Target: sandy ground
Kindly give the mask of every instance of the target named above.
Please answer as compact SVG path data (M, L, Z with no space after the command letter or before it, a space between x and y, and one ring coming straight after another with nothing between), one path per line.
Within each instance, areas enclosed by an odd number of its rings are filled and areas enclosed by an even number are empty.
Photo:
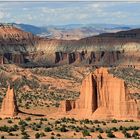
M67 121L69 122L61 122L61 123L56 125L55 122L62 119L55 118L51 118L48 116L35 116L20 113L16 118L10 119L11 120L12 120L12 123L8 123L8 121L9 119L4 119L0 120L0 127L5 125L7 126L11 126L15 125L15 124L19 126L19 130L11 132L11 133L15 135L12 136L7 132L0 131L0 137L3 136L6 138L15 139L24 137L23 136L21 132L21 126L19 125L19 121L22 120L26 121L28 125L28 126L25 127L25 130L30 137L31 138L35 138L35 134L43 132L46 135L42 137L43 139L47 138L51 138L53 136L54 138L97 138L98 135L100 135L104 138L108 138L107 135L106 130L114 127L119 128L120 126L124 126L127 128L129 128L131 126L138 126L139 128L138 130L136 130L140 135L140 125L140 121L136 121L132 122L121 121L116 123L112 123L110 119L110 121L103 121L107 123L106 124L105 126L103 123L83 124L81 124L79 120L73 122ZM90 136L86 136L84 137L82 131L77 132L74 130L70 129L70 127L68 127L72 125L78 127L80 127L88 130L90 133ZM41 118L47 118L47 121L42 121L41 128L37 128L39 129L37 131L32 129L30 126L32 126L33 123L39 124ZM114 132L112 131L116 138L124 138L124 134L119 130L116 132ZM61 127L62 125L66 125L66 128L69 130L66 132L61 132L61 131L56 129L56 127ZM103 129L105 131L102 133L98 132L100 131L90 132L90 130L92 128L99 128L99 127ZM51 127L52 131L50 132L45 132L44 129L46 127ZM135 130L128 130L127 132L131 134L132 135L134 131ZM31 116L31 120L27 121L26 119ZM28 112L33 113L34 113L35 110L30 111ZM60 136L56 135L58 134L62 135ZM102 121L98 121L101 122L103 122ZM54 109L53 111L55 111Z

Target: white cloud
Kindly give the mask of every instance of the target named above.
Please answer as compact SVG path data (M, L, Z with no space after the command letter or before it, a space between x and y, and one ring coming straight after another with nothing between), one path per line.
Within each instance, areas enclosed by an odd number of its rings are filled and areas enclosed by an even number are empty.
M52 1L57 2L65 2L70 0L47 0L49 2L54 2ZM133 0L123 0L123 2L133 2ZM20 0L20 2L27 2L30 0ZM106 0L98 0L98 2L106 2ZM122 0L113 0L115 2L122 2ZM11 1L15 2L15 0L5 0L5 2L8 1L8 2ZM38 3L38 0L31 0L29 1L33 2L37 1ZM77 1L81 1L79 2L84 1L85 3L85 0L76 0ZM91 2L95 2L97 0L90 0ZM107 2L112 2L112 0L107 0L109 1ZM40 0L45 2L47 1L45 0ZM75 2L75 0L72 0L71 1ZM140 2L140 0L136 0L139 2ZM0 0L0 2L2 1L4 0Z
M125 3L117 2L118 3L112 2L81 2L77 3L73 2L64 3L56 5L56 2L52 3L46 2L42 3L38 2L21 2L14 2L10 3L0 3L0 17L1 21L11 22L15 22L16 21L25 23L41 25L42 24L46 25L49 24L61 24L80 23L84 23L82 24L89 23L103 23L108 22L113 23L118 22L122 23L127 21L131 19L135 19L133 21L137 20L138 23L138 21L137 17L139 17L140 10L137 9L136 12L132 13L132 12L128 10L127 5L129 8L129 3ZM135 10L136 9L132 6L131 10Z
M5 15L6 14L0 11L0 19L2 19Z
M1 10L0 13L0 18L1 20L9 15L7 12Z
M23 8L21 9L25 11L29 10L30 9L25 7Z

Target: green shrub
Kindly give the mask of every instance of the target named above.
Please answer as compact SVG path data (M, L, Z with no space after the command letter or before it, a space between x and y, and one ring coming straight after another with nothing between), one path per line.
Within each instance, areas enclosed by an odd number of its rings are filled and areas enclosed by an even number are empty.
M139 134L137 131L134 131L132 135L132 137L136 137L140 135Z
M24 120L29 121L31 120L31 117L28 117Z
M5 138L2 134L1 139L5 139Z
M76 135L76 133L72 133L75 135Z
M23 135L27 135L27 133L28 132L24 131L20 133Z
M90 120L88 119L86 119L82 121L86 124L89 124L90 122Z
M123 128L122 133L125 134L127 132L125 128Z
M9 135L10 136L14 136L14 134L10 132Z
M115 138L115 136L112 132L108 132L110 133L107 133L107 137L111 138Z
M21 120L20 120L18 124L23 126L27 126L29 125L25 122L27 121Z
M96 137L99 139L103 139L101 135L100 134Z
M13 123L12 120L8 120L7 122L9 123Z
M36 139L40 138L40 134L38 133L36 133L35 136Z
M106 122L103 122L103 125L106 125Z
M119 130L123 130L123 126L121 126L120 125Z
M36 126L37 128L41 128L41 124L38 124L37 122Z
M49 127L47 127L43 130L46 132L49 132L53 130Z
M133 126L133 130L138 130L140 128L137 126Z
M111 130L110 129L106 129L106 133L111 133Z
M85 130L82 131L83 136L85 137L86 136L90 136L90 132L89 131L85 129Z
M51 135L55 135L52 131Z
M62 136L58 133L58 134L55 135L58 137Z
M134 136L134 139L140 139L140 137L138 136Z
M42 137L46 136L44 132L41 132L40 135Z
M117 123L117 121L118 120L114 119L110 122L115 123Z
M42 118L39 120L44 121L48 121L48 119L46 118Z
M25 130L25 126L21 126L21 132L24 132Z
M53 137L52 135L50 139L55 139L54 135Z
M126 132L127 133L124 133L125 138L131 138L131 134Z
M15 131L19 129L18 125L15 124L13 127L15 130Z
M97 130L101 133L103 133L104 132L102 128L100 128Z
M114 127L111 129L115 132L119 130L115 127Z
M9 127L5 125L4 126L0 126L0 131L8 132L9 131Z
M101 123L97 120L94 120L95 125L96 124Z
M79 127L75 127L75 131L78 132L80 132Z
M61 132L67 132L68 130L69 129L65 129L67 128L63 125L60 129Z
M134 127L130 126L129 125L128 130L133 130L133 128Z
M29 139L31 137L26 133L27 134L23 135L22 139Z
M35 127L33 127L32 130L37 131L39 131L39 129Z

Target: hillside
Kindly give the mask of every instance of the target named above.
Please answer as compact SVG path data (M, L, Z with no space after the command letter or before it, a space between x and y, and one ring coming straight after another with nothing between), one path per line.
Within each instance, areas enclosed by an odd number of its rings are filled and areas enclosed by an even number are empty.
M0 28L0 52L1 56L0 63L14 63L31 66L49 66L69 64L81 65L105 65L109 66L114 65L126 65L138 67L136 66L139 64L140 38L140 30L138 29L113 33L102 34L97 36L90 37L78 40L65 40L47 39L36 36L28 32L23 31L10 25L9 26L1 25Z

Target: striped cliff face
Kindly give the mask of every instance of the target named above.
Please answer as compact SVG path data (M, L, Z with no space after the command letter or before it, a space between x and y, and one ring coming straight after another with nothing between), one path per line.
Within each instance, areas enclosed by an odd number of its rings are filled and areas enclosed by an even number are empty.
M124 65L137 66L140 60L139 56L140 46L140 30L138 29L128 31L124 31L116 33L110 33L102 34L97 36L89 37L78 40L60 40L43 38L35 36L28 32L25 32L15 27L11 26L0 26L0 64L11 63L24 64L29 63L37 65L50 65L48 66L57 65L71 64L82 65L105 65L110 66L115 65L113 66Z

